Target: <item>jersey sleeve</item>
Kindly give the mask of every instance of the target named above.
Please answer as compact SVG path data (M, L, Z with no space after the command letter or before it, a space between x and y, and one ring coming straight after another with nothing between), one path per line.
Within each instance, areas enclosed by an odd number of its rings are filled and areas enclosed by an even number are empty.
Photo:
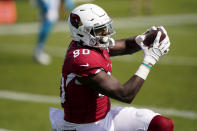
M84 51L84 53L80 53L78 56L74 57L73 63L74 73L80 76L86 76L93 75L101 71L102 70L104 70L104 66L105 66L102 56L102 55L97 52L90 50L87 49L86 52L83 50L80 50L80 52L83 52Z

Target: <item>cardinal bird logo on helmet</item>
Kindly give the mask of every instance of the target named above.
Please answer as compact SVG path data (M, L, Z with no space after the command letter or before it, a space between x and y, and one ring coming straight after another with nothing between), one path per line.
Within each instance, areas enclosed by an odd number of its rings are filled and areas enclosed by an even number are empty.
M76 14L71 13L70 16L70 22L72 25L73 26L78 29L79 27L79 26L83 25L81 21L79 16Z

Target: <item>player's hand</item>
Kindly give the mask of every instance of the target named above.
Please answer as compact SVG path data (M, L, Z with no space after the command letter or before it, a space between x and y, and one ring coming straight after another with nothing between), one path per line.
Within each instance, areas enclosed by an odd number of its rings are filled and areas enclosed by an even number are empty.
M142 49L144 53L144 63L148 64L152 66L160 59L160 57L167 53L169 50L170 42L169 38L167 34L166 35L165 39L163 41L159 42L161 36L161 32L159 31L157 34L157 35L153 43L153 46L151 47L149 47L143 44L143 41L139 43L139 44Z

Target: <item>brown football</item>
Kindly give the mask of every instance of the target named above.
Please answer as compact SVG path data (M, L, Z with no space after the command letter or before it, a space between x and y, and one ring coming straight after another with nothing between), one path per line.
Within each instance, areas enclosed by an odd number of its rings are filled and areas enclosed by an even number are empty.
M166 35L163 31L162 29L158 28L156 29L158 30L154 30L150 32L147 33L149 34L147 34L145 39L143 43L147 46L151 46L153 43L157 35L158 31L161 31L162 34L161 35L159 43L160 42L166 37Z

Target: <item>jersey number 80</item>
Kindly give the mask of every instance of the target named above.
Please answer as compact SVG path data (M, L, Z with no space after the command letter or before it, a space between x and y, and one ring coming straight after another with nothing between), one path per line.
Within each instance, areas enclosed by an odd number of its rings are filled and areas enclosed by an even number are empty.
M81 52L78 48L77 50L73 51L74 58L75 58L80 55L80 53L84 55L86 55L90 54L90 50L88 49L82 49Z

